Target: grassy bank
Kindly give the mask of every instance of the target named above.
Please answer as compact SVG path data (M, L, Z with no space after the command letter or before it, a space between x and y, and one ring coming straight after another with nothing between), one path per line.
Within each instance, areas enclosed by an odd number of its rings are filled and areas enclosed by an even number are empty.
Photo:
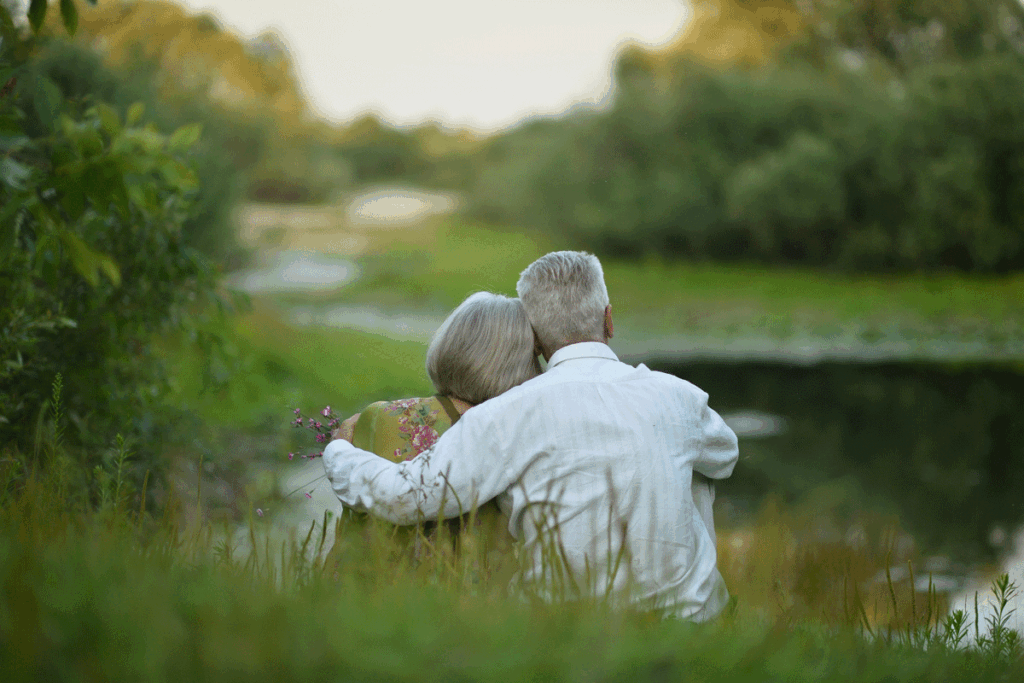
M719 339L753 336L782 341L795 338L831 340L845 335L868 343L887 338L981 341L996 346L1024 342L1024 275L989 277L958 275L854 275L793 268L769 269L740 265L678 263L650 260L640 263L606 259L603 266L617 321L624 327L658 337L673 334ZM356 259L364 274L360 282L331 294L313 298L321 304L370 304L393 310L427 310L444 314L470 293L482 289L512 294L520 271L540 254L567 246L542 236L513 233L451 217L416 227L396 228L368 236L369 248ZM290 303L310 299L293 295L282 299ZM324 236L324 246L329 250L332 238Z
M941 624L908 621L903 630L868 632L854 617L839 625L811 618L768 618L741 605L715 624L701 626L606 609L593 602L544 606L508 596L481 547L487 541L471 535L458 537L458 553L439 539L416 559L387 529L346 522L339 527L338 548L325 565L320 527L271 548L263 518L249 518L250 552L216 540L215 529L197 519L188 524L178 511L195 500L171 500L157 514L138 513L136 497L119 493L111 482L99 508L67 504L59 476L25 473L4 462L0 470L0 666L4 681L68 680L207 681L353 680L366 681L653 681L676 680L709 681L1014 681L1024 675L1019 647L997 629L984 625L976 639L969 620L952 630L964 631L957 648Z

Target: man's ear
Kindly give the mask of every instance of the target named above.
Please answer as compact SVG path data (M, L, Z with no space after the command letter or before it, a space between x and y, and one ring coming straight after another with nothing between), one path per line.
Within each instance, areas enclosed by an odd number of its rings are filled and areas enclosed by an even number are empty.
M611 339L614 334L614 328L611 311L612 307L610 304L605 307L604 324L604 331L606 339Z

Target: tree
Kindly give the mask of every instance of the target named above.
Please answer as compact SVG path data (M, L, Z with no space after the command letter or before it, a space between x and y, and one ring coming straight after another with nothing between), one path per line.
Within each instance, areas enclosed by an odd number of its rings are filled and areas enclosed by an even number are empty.
M138 102L123 116L102 101L90 102L85 110L65 98L58 85L35 69L36 39L20 35L7 7L0 7L4 38L0 52L0 214L0 416L0 446L24 453L33 451L36 425L57 372L64 376L64 409L70 421L69 441L86 447L80 451L84 460L95 460L116 433L143 434L165 381L162 366L151 351L155 333L186 324L188 308L205 299L215 299L216 275L206 258L183 242L181 227L191 211L198 187L197 178L185 159L201 135L199 125L187 125L167 135L143 120L146 108ZM61 2L66 27L74 30L73 3ZM33 1L28 17L33 28L41 26L40 6Z

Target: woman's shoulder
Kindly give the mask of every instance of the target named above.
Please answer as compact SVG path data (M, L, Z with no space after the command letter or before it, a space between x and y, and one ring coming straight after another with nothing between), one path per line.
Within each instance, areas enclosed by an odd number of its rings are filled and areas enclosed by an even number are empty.
M433 396L428 397L420 397L406 398L388 401L379 401L369 405L366 409L392 414L415 411L422 407L432 409L440 406L438 399Z
M364 423L364 428L357 424L356 434L364 437L367 444L373 444L367 449L395 462L410 459L430 447L445 430L451 426L451 422L437 397L418 397L387 401L380 401L367 406L359 422Z

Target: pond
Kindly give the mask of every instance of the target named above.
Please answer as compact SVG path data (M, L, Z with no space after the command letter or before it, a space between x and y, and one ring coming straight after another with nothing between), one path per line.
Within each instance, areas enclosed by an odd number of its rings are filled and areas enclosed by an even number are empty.
M732 478L719 486L718 513L724 522L741 524L755 514L768 495L779 495L790 507L811 501L840 528L866 511L895 515L922 555L947 560L946 564L966 569L981 564L1002 562L1011 575L1024 571L1013 547L1024 523L1024 370L1016 366L980 364L874 363L827 362L803 366L763 362L648 362L648 366L686 379L709 393L711 406L724 416L740 437L740 461Z

